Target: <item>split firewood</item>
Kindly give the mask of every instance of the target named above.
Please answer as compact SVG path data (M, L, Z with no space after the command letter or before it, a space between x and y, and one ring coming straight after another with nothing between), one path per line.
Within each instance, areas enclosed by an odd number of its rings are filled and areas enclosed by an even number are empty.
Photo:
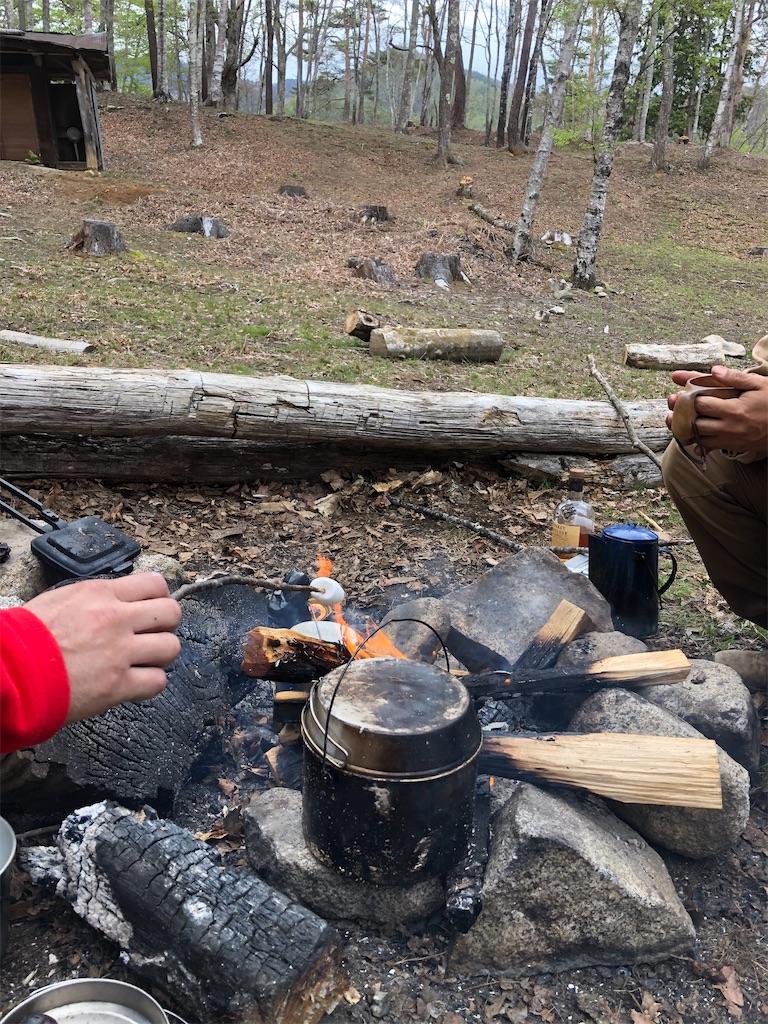
M121 253L127 251L127 247L123 240L118 226L112 222L93 219L84 219L79 230L65 247L87 254L85 255L101 256Z
M711 342L701 342L696 344L682 345L625 344L623 360L624 364L641 369L672 370L678 369L697 370L707 373L714 364L723 364L725 355L722 344Z
M57 836L57 848L36 847L25 854L25 866L36 882L52 884L90 925L121 947L123 960L160 990L191 1021L237 1020L240 1024L316 1024L332 1009L347 984L340 971L342 939L324 920L274 889L250 870L223 868L217 853L174 822L131 812L115 804L103 803L78 810L66 819Z
M689 676L691 664L681 650L671 650L608 657L588 665L554 667L542 669L483 672L468 676L463 681L474 698L499 699L521 695L536 695L550 693L582 693L586 696L604 687L617 686L628 688L677 683Z
M612 733L566 734L518 735L483 738L478 762L480 770L494 775L537 783L546 782L574 786L620 802L721 809L722 797L717 747L713 740Z
M348 661L350 656L343 644L326 641L291 630L268 627L256 627L246 635L241 668L244 673L255 678L266 678L288 682L307 682Z
M525 670L549 668L554 665L564 646L595 626L588 614L579 607L564 599L559 604L550 618L538 631L530 645L513 666L513 672L519 673Z

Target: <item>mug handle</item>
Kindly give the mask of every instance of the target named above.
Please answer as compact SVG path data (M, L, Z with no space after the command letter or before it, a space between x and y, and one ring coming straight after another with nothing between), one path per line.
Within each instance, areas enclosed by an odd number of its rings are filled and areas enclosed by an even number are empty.
M670 587L676 578L678 566L677 560L670 550L665 548L660 547L658 552L665 554L671 559L672 567L670 575L658 592L660 598Z

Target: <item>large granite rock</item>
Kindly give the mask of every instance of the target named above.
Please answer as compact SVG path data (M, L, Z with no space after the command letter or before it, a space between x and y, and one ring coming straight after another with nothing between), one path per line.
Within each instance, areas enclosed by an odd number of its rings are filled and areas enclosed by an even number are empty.
M696 859L717 855L729 849L743 832L750 814L749 772L718 747L723 805L722 810L672 806L627 804L610 802L612 809L648 840L678 854ZM570 730L578 732L615 732L677 737L702 738L701 733L669 711L634 693L619 688L596 693L583 704L570 723Z
M613 631L610 606L585 576L569 571L555 555L543 549L529 548L503 560L474 583L446 596L442 601L450 617L452 627L448 646L471 671L503 666L489 665L487 651L494 652L512 666L530 644L538 630L546 623L561 601L565 599L583 609L591 618L596 630L602 632Z
M408 887L376 886L346 878L317 860L308 849L301 827L302 795L292 790L277 788L261 794L243 813L245 843L249 863L256 872L273 886L323 917L332 920L365 920L381 924L393 925L426 917L444 905L444 888L437 878L426 879Z
M453 970L513 977L536 971L560 971L596 965L614 966L639 961L651 962L689 948L695 937L694 926L680 901L661 858L641 838L600 803L555 795L526 784L520 786L492 820L493 840L483 888L483 911L470 931L456 940L450 959Z
M671 712L715 742L736 761L753 774L758 768L760 755L760 733L757 712L749 691L736 671L728 666L709 660L692 660L691 671L687 679L677 684L646 687L641 693L646 699Z

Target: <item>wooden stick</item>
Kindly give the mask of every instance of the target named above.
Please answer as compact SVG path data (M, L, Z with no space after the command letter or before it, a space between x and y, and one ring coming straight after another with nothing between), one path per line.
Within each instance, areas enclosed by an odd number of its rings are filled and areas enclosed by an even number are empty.
M536 782L544 781L579 787L605 797L627 803L668 805L718 809L723 806L716 744L712 740L611 733L588 734L545 734L535 737L484 737L479 757L480 771L504 777Z
M92 343L53 338L8 330L0 330L0 341L6 341L29 346L45 348L50 350L83 353L92 351L95 347Z
M594 357L591 353L587 356L591 373L600 384L623 422L629 437L634 447L650 458L660 470L662 466L661 458L639 439L629 416L627 409L613 391L608 381L597 369Z
M515 696L562 692L583 692L587 694L607 686L621 686L632 687L675 683L684 680L690 672L690 663L681 650L671 650L608 657L588 665L506 672L499 671L475 674L463 680L474 698L501 698Z

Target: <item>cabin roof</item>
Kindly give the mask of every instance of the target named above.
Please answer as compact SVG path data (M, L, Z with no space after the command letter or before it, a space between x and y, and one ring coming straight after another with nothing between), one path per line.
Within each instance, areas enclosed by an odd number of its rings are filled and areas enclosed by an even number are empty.
M79 55L88 66L97 80L108 80L111 74L110 59L108 54L106 33L76 35L59 33L25 32L18 30L0 29L0 54L8 56L25 54L45 56L48 70L67 72L71 71L70 63L72 58Z

